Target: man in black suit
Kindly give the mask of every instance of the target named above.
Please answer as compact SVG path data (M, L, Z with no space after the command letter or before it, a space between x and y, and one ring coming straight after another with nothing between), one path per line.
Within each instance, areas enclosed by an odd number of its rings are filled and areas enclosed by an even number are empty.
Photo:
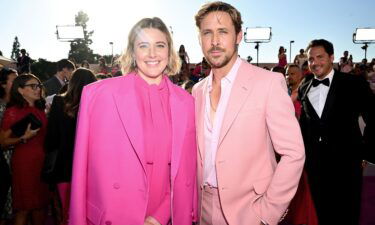
M54 95L55 94L59 93L60 90L70 78L72 74L72 73L75 69L75 65L69 60L65 59L63 59L57 62L57 73L52 77L45 82L43 84L45 88L46 92L46 96Z
M353 225L359 223L361 189L362 177L362 160L374 161L375 142L375 130L375 98L366 80L360 77L339 72L333 69L334 52L333 45L324 39L311 41L307 48L309 66L313 75L306 77L300 86L298 94L302 104L302 111L300 119L300 123L305 145L306 155L305 167L309 178L312 195L316 208L320 225L331 224L338 224ZM359 116L363 116L366 126L363 136L361 133L358 122Z

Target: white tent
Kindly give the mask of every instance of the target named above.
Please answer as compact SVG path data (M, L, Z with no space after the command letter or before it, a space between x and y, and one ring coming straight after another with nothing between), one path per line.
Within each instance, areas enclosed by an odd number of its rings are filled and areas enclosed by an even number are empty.
M0 56L0 67L9 65L10 64L15 63L15 61L11 59L7 58L3 56Z

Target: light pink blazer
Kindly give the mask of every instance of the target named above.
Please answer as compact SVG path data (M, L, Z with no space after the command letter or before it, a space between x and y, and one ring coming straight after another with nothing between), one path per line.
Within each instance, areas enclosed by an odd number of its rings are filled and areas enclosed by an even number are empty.
M130 75L99 81L84 88L81 100L78 123L74 156L70 211L70 225L99 224L107 225L116 224L140 225L144 223L148 198L148 189L145 166L145 154L143 146L142 127L142 119L137 106L134 88L134 73ZM170 99L172 123L171 189L171 213L174 224L191 225L195 212L197 201L193 196L196 189L196 142L194 114L194 100L188 93L173 84L168 80L167 84L170 92Z
M216 158L216 167L219 193L224 215L230 225L258 225L262 220L271 225L275 225L283 215L296 191L304 163L305 158L303 141L298 123L296 119L292 102L287 93L285 80L280 74L267 71L251 65L246 62L242 61L235 81L233 85L220 133L218 148ZM201 202L201 194L205 153L204 130L204 120L205 100L204 93L207 88L208 80L207 78L196 85L193 90L196 106L196 120L198 143L198 180L199 202ZM275 151L282 157L278 164L275 157Z

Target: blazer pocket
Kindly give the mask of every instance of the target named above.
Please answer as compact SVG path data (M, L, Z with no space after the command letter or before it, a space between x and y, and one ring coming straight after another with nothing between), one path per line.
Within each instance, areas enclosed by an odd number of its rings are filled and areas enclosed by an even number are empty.
M263 195L266 191L267 190L270 183L272 179L273 175L273 174L269 176L256 180L253 184L254 189L255 193L259 195Z
M87 201L87 218L92 224L99 225L102 219L103 213L104 212L97 207L91 203Z

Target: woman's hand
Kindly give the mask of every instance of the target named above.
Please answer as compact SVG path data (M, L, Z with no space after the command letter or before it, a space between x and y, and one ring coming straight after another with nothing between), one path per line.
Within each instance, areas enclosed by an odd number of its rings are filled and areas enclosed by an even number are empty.
M33 137L37 134L40 129L40 128L33 130L31 128L31 124L28 124L27 128L24 135L20 137L22 138L21 139L27 140Z
M156 219L150 216L148 216L144 222L144 225L161 225Z

